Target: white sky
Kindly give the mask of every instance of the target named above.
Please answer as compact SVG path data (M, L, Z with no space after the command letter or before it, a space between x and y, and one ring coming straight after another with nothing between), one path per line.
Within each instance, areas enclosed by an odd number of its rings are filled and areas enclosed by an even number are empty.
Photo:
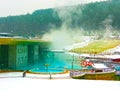
M92 2L97 1L106 1L104 0L0 0L0 17L2 17L12 15L19 15L29 13L31 13L36 10L39 9L54 7L69 5L84 3Z

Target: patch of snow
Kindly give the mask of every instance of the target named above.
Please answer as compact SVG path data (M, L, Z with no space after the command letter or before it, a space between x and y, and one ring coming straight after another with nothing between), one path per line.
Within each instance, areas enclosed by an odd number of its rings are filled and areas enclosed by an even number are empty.
M94 66L92 67L99 68L108 68L108 67L101 63L94 63Z
M0 90L120 90L120 82L118 81L111 81L97 80L99 81L95 80L86 80L70 79L41 79L25 78L0 78Z
M63 49L67 50L71 50L75 48L80 48L89 44L91 41L85 41L87 42L76 43L72 45L68 46L67 46Z

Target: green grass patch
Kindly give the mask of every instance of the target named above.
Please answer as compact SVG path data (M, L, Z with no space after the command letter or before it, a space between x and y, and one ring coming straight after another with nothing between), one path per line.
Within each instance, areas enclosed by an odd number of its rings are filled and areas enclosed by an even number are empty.
M86 46L79 48L72 49L71 52L79 53L83 53L94 54L98 54L104 51L115 47L119 45L120 44L120 40L97 40L91 43Z

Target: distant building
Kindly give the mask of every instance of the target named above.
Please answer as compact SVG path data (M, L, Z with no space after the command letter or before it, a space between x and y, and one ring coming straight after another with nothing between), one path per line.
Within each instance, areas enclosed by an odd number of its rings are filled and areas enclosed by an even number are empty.
M14 37L14 35L9 33L0 33L0 37L5 37L3 38L8 37Z

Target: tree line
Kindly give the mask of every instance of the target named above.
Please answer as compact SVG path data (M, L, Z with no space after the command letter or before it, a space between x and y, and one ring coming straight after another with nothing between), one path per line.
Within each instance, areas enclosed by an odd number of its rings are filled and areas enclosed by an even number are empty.
M39 35L41 36L47 32L48 32L52 29L50 28L59 28L65 23L71 22L70 23L68 26L70 29L71 27L73 31L75 27L76 28L81 28L86 31L98 31L106 29L108 27L112 28L112 30L119 30L120 28L120 23L119 25L120 19L120 0L106 0L108 1L104 1L98 2L90 3L82 5L71 6L61 7L63 9L57 8L42 9L34 11L32 14L27 13L26 15L10 16L4 17L0 17L0 32L6 32L15 34L25 36L32 36ZM65 13L65 16L60 16L65 12L60 13L60 10L65 10L64 11L68 13ZM65 19L66 17L66 21ZM81 13L78 13L79 12Z

